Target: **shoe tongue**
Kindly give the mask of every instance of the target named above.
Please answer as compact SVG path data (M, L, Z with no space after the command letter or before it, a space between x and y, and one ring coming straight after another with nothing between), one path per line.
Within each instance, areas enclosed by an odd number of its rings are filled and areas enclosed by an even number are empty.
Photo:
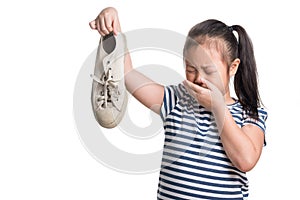
M106 53L109 54L115 49L116 45L116 40L113 34L114 33L110 33L109 35L104 36L103 41L103 48Z

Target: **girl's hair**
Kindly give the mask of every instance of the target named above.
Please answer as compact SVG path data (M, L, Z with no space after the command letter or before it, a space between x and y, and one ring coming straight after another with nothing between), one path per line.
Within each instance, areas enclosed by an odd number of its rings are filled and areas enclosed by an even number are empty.
M199 45L203 45L216 48L224 62L229 66L234 59L239 58L240 62L238 69L234 77L234 88L237 96L240 102L247 114L256 119L258 118L258 108L260 105L260 98L258 88L257 71L252 42L244 28L238 25L228 26L219 20L210 19L195 25L189 32L184 47L184 56L192 46ZM233 33L234 30L239 34L237 39Z

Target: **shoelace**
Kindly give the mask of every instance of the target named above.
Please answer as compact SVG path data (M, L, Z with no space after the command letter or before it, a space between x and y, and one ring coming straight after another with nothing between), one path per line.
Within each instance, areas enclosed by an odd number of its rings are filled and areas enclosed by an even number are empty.
M92 79L101 85L103 89L103 90L99 92L101 93L96 95L97 110L99 109L103 109L107 108L109 101L117 110L121 110L116 106L116 102L114 102L119 100L120 92L118 88L118 84L119 80L113 80L113 77L111 73L111 68L110 68L105 72L104 72L100 78L92 74L91 75Z

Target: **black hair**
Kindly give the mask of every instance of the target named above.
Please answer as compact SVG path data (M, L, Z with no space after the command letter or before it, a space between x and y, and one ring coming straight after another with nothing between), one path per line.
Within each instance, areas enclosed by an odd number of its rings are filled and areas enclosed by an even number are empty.
M248 115L258 120L258 108L260 105L260 97L258 89L257 70L252 41L243 27L239 25L228 26L222 22L214 19L210 19L197 24L189 31L187 39L185 43L183 52L186 53L188 49L197 44L206 45L213 45L220 53L224 62L229 66L237 57L241 60L237 71L234 77L234 89L239 101ZM238 38L234 35L233 31L237 31Z

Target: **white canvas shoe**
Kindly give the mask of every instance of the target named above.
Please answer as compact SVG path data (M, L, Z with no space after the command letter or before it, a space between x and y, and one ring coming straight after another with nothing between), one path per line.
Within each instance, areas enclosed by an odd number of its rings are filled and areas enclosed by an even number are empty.
M123 117L126 110L127 104L127 93L124 80L124 54L127 48L126 45L126 39L124 35L120 33L115 37L112 32L111 34L101 37L99 42L96 59L94 73L91 77L93 78L91 99L94 115L97 121L102 127L109 128L113 128L118 125Z

